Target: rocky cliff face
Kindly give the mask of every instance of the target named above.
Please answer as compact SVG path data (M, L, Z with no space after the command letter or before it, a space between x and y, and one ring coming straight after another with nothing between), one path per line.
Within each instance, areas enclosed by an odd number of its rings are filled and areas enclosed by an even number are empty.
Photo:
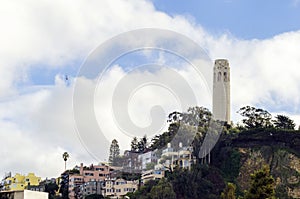
M240 170L237 179L237 183L241 190L245 190L249 188L250 174L259 169L262 168L262 165L266 164L270 166L272 176L273 176L276 182L276 196L279 198L300 198L300 158L284 149L275 149L269 146L262 146L264 147L254 149L252 148L238 148L241 155Z
M241 193L249 188L250 181L251 177L249 176L264 165L269 165L271 173L275 180L276 184L276 197L281 199L296 198L300 198L300 132L265 130L248 131L234 136L224 136L219 143L214 153L216 166L221 169L224 174L227 181L232 181L237 184L239 193Z

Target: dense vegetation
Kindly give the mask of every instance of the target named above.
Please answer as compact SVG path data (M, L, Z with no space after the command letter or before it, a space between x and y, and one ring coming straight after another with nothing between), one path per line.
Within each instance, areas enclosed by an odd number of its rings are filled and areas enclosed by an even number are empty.
M199 198L205 199L222 198L240 198L249 199L268 198L272 199L280 195L279 190L276 190L275 183L270 171L269 165L265 165L251 174L249 185L247 190L241 190L237 180L240 170L242 159L239 148L247 148L258 149L265 146L270 147L272 152L281 149L294 154L299 157L300 155L300 135L299 131L294 130L296 123L286 116L277 115L273 121L271 114L262 109L258 109L254 107L247 106L240 109L239 112L244 118L241 125L236 125L221 123L223 132L211 153L211 162L202 162L198 161L190 171L176 168L167 173L166 178L160 181L150 181L133 194L129 194L131 198L140 198L144 199L159 198L154 194L154 190L158 190L162 194L172 193L168 198L173 198L173 191L178 199ZM197 157L199 148L208 129L212 119L210 112L206 109L201 107L195 107L189 109L187 113L182 113L174 112L169 115L169 127L168 131L152 139L149 149L160 149L166 146L167 143L171 141L179 130L180 125L184 125L183 131L193 131L195 138L191 144L196 152L193 154ZM162 189L163 185L169 188ZM287 198L287 195L281 196Z

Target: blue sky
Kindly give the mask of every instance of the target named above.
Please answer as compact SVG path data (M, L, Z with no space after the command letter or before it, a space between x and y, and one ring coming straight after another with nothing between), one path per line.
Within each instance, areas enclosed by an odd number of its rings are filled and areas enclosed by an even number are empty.
M180 0L152 0L156 8L171 15L184 15L189 16L208 30L214 34L221 34L227 31L239 38L244 39L263 39L275 36L276 35L285 32L297 30L300 28L300 0L220 0L186 0L188 1Z

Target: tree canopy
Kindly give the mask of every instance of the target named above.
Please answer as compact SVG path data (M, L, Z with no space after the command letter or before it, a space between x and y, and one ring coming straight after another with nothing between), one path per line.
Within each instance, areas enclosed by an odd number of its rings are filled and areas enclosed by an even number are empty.
M275 199L275 181L272 176L271 176L269 167L268 166L264 166L263 168L257 171L253 174L251 176L251 184L249 190L245 192L245 194L244 199L263 199L261 198L268 199Z
M171 183L169 182L164 178L162 178L158 183L157 185L153 186L150 192L151 196L152 199L176 199L176 195L173 189L173 187Z
M109 161L112 165L116 165L117 161L120 156L120 150L118 142L115 138L113 141L112 139L112 142L110 146Z
M232 183L228 183L226 187L222 193L221 194L221 199L236 199L236 186Z
M293 130L295 129L295 125L294 121L289 118L288 116L282 115L277 115L276 117L275 115L275 120L273 120L273 121L275 128L284 129L289 129Z
M245 117L242 121L245 125L245 127L249 129L258 128L268 128L272 126L271 120L272 118L271 114L267 111L260 108L258 108L250 106L246 106L241 108L240 108L238 112L241 116Z

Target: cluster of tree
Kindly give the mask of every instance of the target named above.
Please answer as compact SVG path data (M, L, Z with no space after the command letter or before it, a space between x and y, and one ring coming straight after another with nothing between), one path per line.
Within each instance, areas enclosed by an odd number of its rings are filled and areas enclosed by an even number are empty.
M159 180L152 180L148 181L145 185L140 188L140 189L133 193L128 193L127 196L128 196L132 199L166 199L164 198L172 199L176 199L176 192L175 194L172 184L165 178L163 178Z
M137 152L142 153L146 151L147 151L148 147L147 146L147 138L145 134L142 138L140 138L139 142L137 137L134 137L132 141L131 142L131 151L133 152Z
M120 155L120 148L117 140L115 139L113 140L112 141L110 146L109 157L109 161L111 165L117 166L121 166L124 157ZM149 149L147 146L147 139L146 135L139 139L136 137L135 136L131 142L131 151L134 152L141 153L145 152Z
M213 198L219 198L220 193L224 187L224 183L221 176L215 170L210 168L206 165L197 165L199 166L192 169L193 170L188 170L176 168L174 171L167 173L166 178L162 178L161 180L153 180L149 181L137 191L134 193L127 194L131 197L129 198L135 199L139 198L144 199L174 198L181 199L189 199L200 198L204 199Z
M165 198L189 199L199 198L206 199L218 199L216 198L227 199L275 199L275 182L273 178L270 174L270 169L266 166L252 174L249 189L244 191L242 195L237 195L236 185L232 183L225 184L218 170L212 167L201 165L203 166L194 167L191 171L187 170L177 169L167 175L167 178L163 178L160 180L150 180L136 192L126 194L133 199L161 199ZM223 192L221 187L225 187Z
M195 106L197 107L192 107L188 108L187 112L179 113L181 112L173 112L169 114L167 121L169 124L168 130L160 135L155 136L151 141L151 146L149 147L153 150L156 149L160 149L166 147L167 143L172 143L172 146L176 149L179 145L179 141L185 146L189 146L192 140L189 139L194 139L196 135L203 137L207 131L209 127L212 120L212 114L207 108L203 107L199 107Z
M60 198L64 199L68 199L69 198L68 193L69 195L69 174L70 174L68 170L65 171L65 172L61 174L60 185L59 193L60 193L62 197Z
M58 185L56 183L50 182L51 183L46 183L45 186L45 192L48 192L49 194L49 199L53 199L57 198L56 195L56 193L59 189Z
M187 111L182 113L178 112L173 112L169 114L167 121L169 125L168 130L165 132L152 138L149 144L146 135L141 138L134 137L131 142L131 152L143 153L149 150L161 149L167 146L168 143L172 143L172 147L176 149L178 148L180 141L183 146L191 146L193 149L193 155L198 158L200 150L205 137L208 132L211 134L217 134L220 130L224 132L236 132L243 130L261 128L267 128L288 129L292 130L296 127L294 121L287 116L283 115L276 115L274 120L272 119L272 115L267 111L263 109L250 106L246 106L239 109L238 113L245 118L242 119L243 126L238 125L237 128L231 127L234 125L214 120L212 114L206 107L194 107L190 107ZM122 162L122 155L121 157L118 142L115 138L112 142L110 147L109 160L113 165L120 166L120 162ZM200 161L199 157L197 160Z
M275 199L275 181L273 177L271 176L269 167L265 165L263 168L251 174L251 180L249 189L244 191L244 196L236 196L236 187L237 186L232 183L228 183L226 187L222 193L221 194L221 199L237 199L235 198L242 199L263 199L261 198L268 199Z
M223 132L238 132L241 130L255 130L259 128L269 128L295 130L295 122L287 116L283 115L276 115L273 119L271 114L267 111L262 109L249 106L244 106L238 112L244 117L242 120L243 125L235 127L233 124L227 124L219 121L215 121L210 111L203 107L195 107L189 108L185 113L176 112L170 113L167 120L169 125L168 130L160 135L157 135L148 143L146 136L139 139L136 136L131 143L131 151L141 153L150 150L161 149L167 146L168 143L172 143L172 147L176 148L180 142L185 146L190 145L193 150L193 155L197 158L197 162L200 163L199 153L205 137L208 133L214 131L214 127L219 130L221 125ZM160 181L150 181L140 188L137 192L129 194L131 198L157 198L168 193L167 198L173 198L175 192L175 198L221 198L226 199L233 198L237 198L236 187L233 183L229 183L225 187L225 183L229 179L222 177L222 172L217 172L211 173L215 170L208 165L209 169L205 169L206 164L196 164L191 171L175 169L166 178ZM270 172L266 167L252 174L252 178L250 189L244 192L239 198L246 199L267 198L274 199L274 180L270 174ZM110 152L115 154L110 155L110 161L113 162L120 157L117 140L112 143ZM188 140L191 136L193 140ZM234 159L239 161L238 157Z
M263 109L250 106L246 106L241 108L238 112L241 116L245 117L242 121L245 126L243 126L247 129L260 128L269 128L288 129L293 130L295 129L295 125L294 121L287 116L283 115L276 115L274 120L272 120L272 115L267 111Z
M173 148L178 149L180 143L184 146L192 146L194 155L197 158L200 151L201 145L207 132L212 132L212 128L217 126L212 124L218 122L213 120L212 114L207 108L201 107L190 107L187 111L182 113L178 112L174 112L169 114L167 121L169 126L167 131L159 135L157 135L148 143L147 137L145 136L139 139L135 136L131 142L131 151L141 153L151 150L161 149L167 146L168 143L171 143ZM118 141L114 139L112 142L110 147L109 160L113 165L118 165L122 161L122 157L120 155L120 151Z

